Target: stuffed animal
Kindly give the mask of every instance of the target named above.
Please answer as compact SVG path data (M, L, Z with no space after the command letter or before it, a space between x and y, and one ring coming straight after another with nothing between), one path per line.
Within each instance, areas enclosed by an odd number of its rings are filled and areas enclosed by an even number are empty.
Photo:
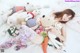
M26 11L25 7L23 6L15 6L12 8L10 9L14 12L11 13L13 13L17 12L21 10Z
M6 21L8 17L12 12L12 10L7 11L2 13L4 14L0 15L0 26L3 26L1 25L6 24Z
M18 21L17 23L18 17L20 18L25 17L27 16L24 16L24 13L23 16L18 15L22 13L22 11L18 11L20 12L17 12L7 18L7 24L12 26L14 23L14 25L18 23ZM19 18L19 20L20 20L20 19Z
M58 30L56 29L57 28L55 24L55 21L53 17L48 16L44 15L40 18L40 22L42 25L44 27L45 31L47 31L48 33L47 35L48 35L49 39L50 40L49 43L58 49L60 49L62 45L63 46L63 44L57 40L55 39L57 38L57 35L56 35L57 32L55 33L55 30ZM47 52L45 51L46 49L43 48L44 51L44 53ZM44 41L48 40L48 39L45 39ZM48 44L48 42L45 43L45 44ZM50 41L52 41L50 42ZM59 25L58 26L59 26ZM56 27L56 28L55 27ZM53 31L52 31L53 30ZM46 47L45 47L46 48Z
M43 27L48 27L53 25L54 21L53 22L54 19L50 17L43 15L40 20L41 23Z
M12 9L12 13L9 15L12 15L14 13L22 10L23 11L31 12L35 10L36 8L37 10L36 6L33 5L27 2L28 3L24 6L15 6L10 9L11 11Z
M29 38L30 41L35 44L41 44L43 41L43 37L39 35L33 30L25 25L22 26L23 30L27 33L25 33L27 38ZM22 30L21 29L21 31L22 31Z
M33 12L22 12L22 11L19 11L15 13L8 17L8 19L7 19L7 24L9 24L9 25L21 25L24 22L25 24L27 23L30 26L30 24L29 24L31 22L27 20L31 20L31 19L34 19L41 12L37 10L34 10ZM25 23L25 22L27 22ZM31 24L31 25L33 25Z
M10 34L8 35L14 36L18 36L19 34L19 33L18 29L14 26L11 27L6 31Z
M32 18L36 18L36 16L40 15L41 12L39 12L41 11L37 9L31 12L27 12L28 16L28 17ZM28 20L27 18L26 21Z
M18 36L14 38L8 40L4 43L0 44L0 49L4 49L9 48L15 44L16 46L16 50L18 50L23 47L26 47L28 45L35 44L40 45L43 41L43 37L39 35L33 30L25 25L21 25L21 27L20 27ZM30 44L30 42L31 42L31 43Z
M27 3L25 7L27 12L31 12L35 10L37 8L35 6L30 3Z
M36 20L37 19L31 19L33 18L29 19L26 21L26 25L31 28L32 27L36 26L37 25Z

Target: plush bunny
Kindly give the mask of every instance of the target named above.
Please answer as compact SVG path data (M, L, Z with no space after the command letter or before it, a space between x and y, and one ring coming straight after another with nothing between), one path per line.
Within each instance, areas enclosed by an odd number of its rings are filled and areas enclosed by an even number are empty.
M42 25L42 26L47 27L52 26L54 22L53 20L55 19L52 18L44 15L41 17L41 21L40 21Z
M51 44L58 49L62 47L60 46L64 46L63 45L60 41L56 40L57 36L56 33L59 33L54 31L58 29L55 29L60 25L56 26L58 25L55 25L55 21L53 17L48 17L50 16L43 15L40 20L40 21L42 25L48 33L49 40L52 42Z

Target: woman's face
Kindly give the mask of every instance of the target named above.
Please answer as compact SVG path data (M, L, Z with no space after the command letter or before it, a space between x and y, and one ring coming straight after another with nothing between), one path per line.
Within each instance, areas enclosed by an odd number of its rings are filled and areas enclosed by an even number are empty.
M69 21L71 17L71 15L64 14L61 20L59 21Z

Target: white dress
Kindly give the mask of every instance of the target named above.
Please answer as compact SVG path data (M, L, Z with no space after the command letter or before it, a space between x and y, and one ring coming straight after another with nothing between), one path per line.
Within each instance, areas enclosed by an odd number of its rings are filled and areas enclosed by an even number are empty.
M58 35L56 35L56 33L54 31L52 32L49 31L48 34L49 39L50 38L49 44L50 44L57 48L57 49L61 48L59 47L64 45L63 44L57 40L56 39ZM57 22L55 22L53 26L55 29L56 30L57 30L57 34L58 32L61 36L61 31L60 31L62 27L62 24ZM54 30L54 29L53 28L53 30Z

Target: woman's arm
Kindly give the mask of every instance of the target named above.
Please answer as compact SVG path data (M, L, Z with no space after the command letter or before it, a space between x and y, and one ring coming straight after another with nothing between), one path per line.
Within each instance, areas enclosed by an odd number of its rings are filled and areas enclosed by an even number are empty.
M66 27L64 25L61 29L61 37L63 42L67 41L66 40Z
M59 30L58 30L53 27L53 30L52 30L55 35L60 38L60 40L64 42L66 39L66 27L64 26Z

